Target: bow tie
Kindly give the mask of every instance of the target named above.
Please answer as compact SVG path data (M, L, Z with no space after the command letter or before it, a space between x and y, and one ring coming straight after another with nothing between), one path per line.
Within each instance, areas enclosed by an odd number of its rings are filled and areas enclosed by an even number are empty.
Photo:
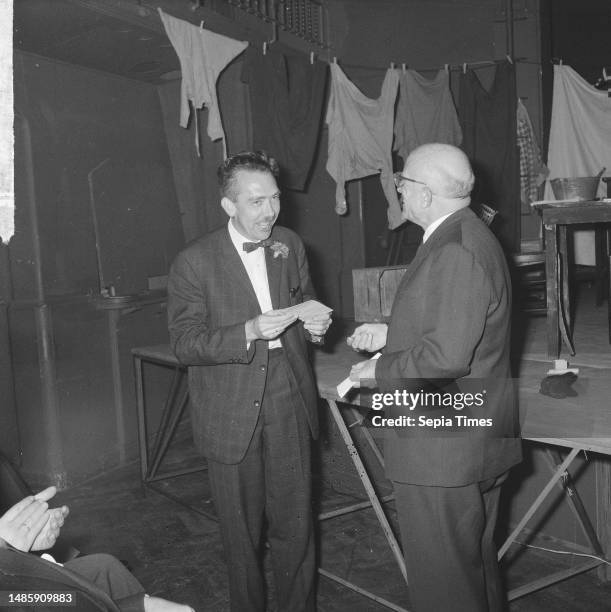
M274 241L270 238L257 242L244 242L242 247L245 252L249 253L259 248L269 247Z

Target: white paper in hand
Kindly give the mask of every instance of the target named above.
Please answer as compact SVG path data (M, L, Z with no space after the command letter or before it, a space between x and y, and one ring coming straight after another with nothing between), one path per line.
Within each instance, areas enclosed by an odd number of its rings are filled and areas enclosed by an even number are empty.
M304 320L320 314L328 314L333 310L316 300L309 300L281 310L283 312L289 314L293 314L301 320Z
M351 380L349 376L338 384L336 388L338 396L342 398L347 394L349 390L357 385L357 383ZM377 360L381 355L380 351L373 356L370 360Z

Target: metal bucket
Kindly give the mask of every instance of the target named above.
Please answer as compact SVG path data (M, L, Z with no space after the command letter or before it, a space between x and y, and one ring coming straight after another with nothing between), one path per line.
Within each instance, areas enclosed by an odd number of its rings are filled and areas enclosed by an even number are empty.
M593 177L557 178L550 181L554 196L558 200L577 200L582 201L595 199L597 196L597 192L600 179L600 175Z

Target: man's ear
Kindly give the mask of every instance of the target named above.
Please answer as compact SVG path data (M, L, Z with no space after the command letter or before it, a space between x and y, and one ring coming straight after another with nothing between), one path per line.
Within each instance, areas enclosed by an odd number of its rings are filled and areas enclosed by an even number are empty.
M235 204L227 197L223 197L221 200L221 205L224 210L229 217L231 218L235 216L236 210Z
M432 200L432 193L430 189L425 185L422 190L421 200L422 204L422 208L426 208L430 207Z

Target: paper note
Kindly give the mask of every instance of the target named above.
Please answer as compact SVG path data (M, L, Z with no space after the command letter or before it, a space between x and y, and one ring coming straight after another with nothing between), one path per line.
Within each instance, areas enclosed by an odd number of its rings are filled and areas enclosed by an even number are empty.
M347 394L350 389L358 385L359 384L351 380L349 376L338 384L336 389L339 397L342 398ZM370 360L376 360L382 355L378 351Z
M305 320L317 315L330 313L333 310L316 300L308 300L308 301L289 307L282 309L282 312L293 314L297 316L301 320Z

